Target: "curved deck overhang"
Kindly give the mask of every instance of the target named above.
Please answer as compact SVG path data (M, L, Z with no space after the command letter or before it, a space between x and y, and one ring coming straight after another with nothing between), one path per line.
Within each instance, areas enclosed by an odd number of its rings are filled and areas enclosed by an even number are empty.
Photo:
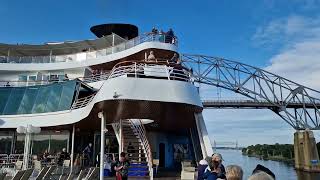
M99 57L82 61L63 62L49 63L0 63L0 71L25 71L26 69L29 71L50 71L54 70L73 69L77 68L86 67L102 64L115 61L148 49L158 49L172 51L176 52L178 51L178 47L176 45L168 43L156 42L145 42L131 48L115 53L104 56Z
M108 108L114 107L112 111L117 111L122 108L129 108L124 110L131 113L126 114L133 114L137 111L132 102L155 102L154 104L163 103L163 106L177 104L194 109L202 110L202 104L196 88L194 85L189 82L159 79L149 79L129 78L119 77L104 81L102 84L100 81L101 88L90 103L86 106L81 108L65 111L24 115L6 115L0 116L0 128L16 128L19 126L25 126L29 124L39 127L48 127L71 124L78 122L86 118L91 114L92 119L98 119L96 111L105 110L108 114ZM119 102L131 102L129 106L119 106ZM144 111L141 118L148 117ZM109 119L109 123L113 121L113 119ZM150 111L149 114L156 113ZM114 95L116 91L117 96ZM137 118L139 114L134 117Z

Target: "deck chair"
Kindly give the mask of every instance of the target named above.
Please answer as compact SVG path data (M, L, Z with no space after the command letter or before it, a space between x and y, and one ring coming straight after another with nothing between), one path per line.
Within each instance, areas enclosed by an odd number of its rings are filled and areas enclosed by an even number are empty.
M94 168L93 171L92 171L87 179L88 180L94 180L98 179L99 173L99 168Z
M62 174L60 175L58 180L66 180L68 176L69 175Z
M11 180L20 180L23 175L25 172L25 170L21 170L17 171L17 173L15 175Z
M70 162L72 161L68 160L64 160L63 162L62 169L62 174L64 174L68 173L69 170L70 172Z
M92 172L95 168L96 167L93 167L89 168L89 170L87 172L86 176L83 178L87 180Z
M35 160L33 162L34 165L34 169L38 171L41 171L43 169L42 166L41 161Z
M74 174L72 173L70 173L67 178L66 180L73 180L74 178Z
M45 180L49 179L52 173L57 167L58 166L50 166L48 170L42 179Z
M0 173L0 180L4 180L6 176L6 173Z
M25 171L25 172L20 179L21 180L28 180L31 175L33 171L33 169L28 169L26 170Z
M22 169L23 161L19 161L19 160L15 162L15 169L17 170L21 170Z
M83 179L85 174L85 170L81 170L77 178L77 180L82 180Z
M153 168L155 168L155 176L158 172L159 162L159 159L153 159Z
M49 167L43 167L39 173L36 178L36 180L42 180L45 175L49 169Z

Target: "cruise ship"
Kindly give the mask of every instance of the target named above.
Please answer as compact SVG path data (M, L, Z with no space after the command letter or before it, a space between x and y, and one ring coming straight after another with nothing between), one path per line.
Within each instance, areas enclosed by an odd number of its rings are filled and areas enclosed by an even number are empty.
M99 160L100 154L104 154L108 157L117 158L120 152L126 152L130 162L129 175L150 178L161 176L161 172L174 171L182 176L189 176L188 173L194 174L194 166L205 156L212 154L212 148L202 114L203 107L198 90L192 78L192 69L183 65L180 60L178 48L178 38L172 33L166 33L154 31L147 33L140 33L137 26L129 24L101 24L90 28L91 32L95 34L95 39L77 41L51 42L37 45L21 44L0 44L0 156L2 167L15 166L17 161L22 161L25 169L33 167L33 162L39 160L46 150L53 157L64 148L71 154L69 165L74 173L77 167L84 168L85 160L90 161L89 165L100 167L100 178L106 173L102 170L105 164ZM84 149L92 143L92 150L91 157L86 159L82 156Z

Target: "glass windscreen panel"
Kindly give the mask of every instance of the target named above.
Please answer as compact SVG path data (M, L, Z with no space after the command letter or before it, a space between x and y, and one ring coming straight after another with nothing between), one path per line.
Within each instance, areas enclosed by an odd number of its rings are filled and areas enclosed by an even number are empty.
M71 80L69 81L55 83L48 85L43 85L23 87L0 87L0 115L30 114L33 113L42 113L69 110L73 102L75 93L80 83L75 80Z
M13 139L13 133L11 132L0 132L0 154L10 154L11 152L12 143Z
M23 154L24 152L25 136L24 134L17 134L17 136L15 146L14 154Z
M5 108L6 105L11 93L12 88L0 88L0 114L3 114L3 112Z
M62 134L53 134L51 135L50 144L50 152L54 153L61 152L63 148L64 148L68 149L69 135L69 133L63 132L62 133L60 132Z
M9 115L13 115L18 113L17 112L19 108L25 92L25 88L13 88L8 100L5 108L3 112L3 114Z
M32 145L31 150L32 148L32 153L30 153L36 155L40 155L42 154L47 150L48 150L49 147L50 135L46 135L36 134L37 135L33 135L32 140Z

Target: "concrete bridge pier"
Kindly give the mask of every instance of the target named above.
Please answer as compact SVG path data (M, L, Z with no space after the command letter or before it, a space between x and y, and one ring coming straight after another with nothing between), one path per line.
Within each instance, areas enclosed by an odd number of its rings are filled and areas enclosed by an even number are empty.
M295 167L298 171L299 170L310 172L320 172L320 166L319 157L313 132L309 130L300 130L294 133L294 147L295 163Z

